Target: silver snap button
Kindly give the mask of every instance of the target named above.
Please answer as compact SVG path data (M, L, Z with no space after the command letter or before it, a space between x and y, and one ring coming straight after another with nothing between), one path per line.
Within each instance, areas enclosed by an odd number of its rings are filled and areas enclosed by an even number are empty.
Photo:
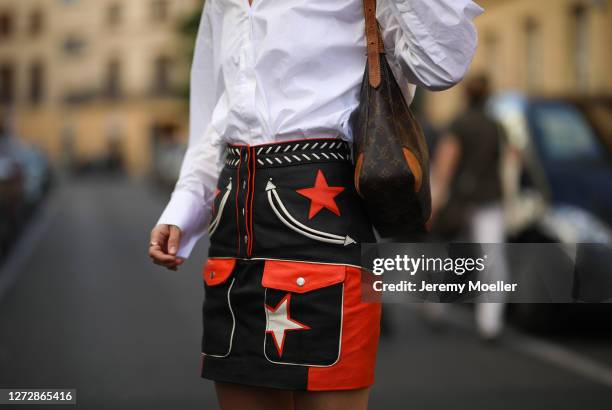
M248 237L246 234L244 237L244 242L247 243L248 243Z
M245 208L242 208L242 215L245 216Z
M303 277L299 277L296 281L296 284L300 287L304 286L305 282L306 282L304 278Z
M244 181L243 182L243 189L246 189L246 184L247 184L246 180Z

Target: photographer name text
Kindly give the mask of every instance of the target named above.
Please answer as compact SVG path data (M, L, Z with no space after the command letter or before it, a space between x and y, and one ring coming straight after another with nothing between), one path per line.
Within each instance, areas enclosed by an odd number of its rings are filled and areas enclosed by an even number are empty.
M373 289L377 292L451 292L461 294L468 292L515 292L518 286L518 283L509 283L502 281L497 281L493 283L478 281L469 281L465 283L430 283L426 281L417 282L407 281L404 280L397 283L385 283L381 280L373 282Z

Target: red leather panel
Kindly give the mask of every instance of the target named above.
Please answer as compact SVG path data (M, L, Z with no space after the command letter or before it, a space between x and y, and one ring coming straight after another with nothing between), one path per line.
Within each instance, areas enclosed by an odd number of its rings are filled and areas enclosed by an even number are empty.
M231 275L234 269L236 263L236 259L223 259L209 258L204 268L203 277L205 281L208 286L215 286L220 285L226 282Z
M304 293L343 282L345 278L347 266L343 265L337 265L287 261L276 261L266 260L262 280L262 287L270 288L297 293Z

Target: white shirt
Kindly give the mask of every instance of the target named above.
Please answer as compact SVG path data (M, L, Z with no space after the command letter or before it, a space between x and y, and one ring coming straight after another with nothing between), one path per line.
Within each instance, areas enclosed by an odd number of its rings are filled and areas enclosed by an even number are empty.
M222 162L221 154L225 143L260 144L300 138L339 137L350 142L352 138L348 118L357 105L366 63L365 27L362 0L253 0L252 6L245 0L206 0L197 39L191 77L190 132L188 147L173 195L158 223L178 226L183 232L178 256L187 257L207 226L218 176ZM387 58L407 100L411 101L416 85L432 90L446 89L460 81L466 73L476 48L477 38L472 20L483 10L470 0L377 0L377 17L382 29Z

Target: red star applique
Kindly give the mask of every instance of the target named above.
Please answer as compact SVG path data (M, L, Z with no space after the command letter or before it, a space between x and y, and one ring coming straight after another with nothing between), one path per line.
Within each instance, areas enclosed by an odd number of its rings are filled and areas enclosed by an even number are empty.
M285 339L287 331L298 330L310 330L310 327L303 324L295 320L290 317L290 308L291 294L287 294L277 305L274 309L265 304L266 312L266 333L272 334L271 335L280 358L282 356Z
M310 188L299 189L296 192L303 196L307 197L311 200L311 204L309 212L309 219L311 219L319 213L324 207L337 215L340 216L340 211L336 203L334 198L344 191L345 187L330 187L327 182L322 170L318 170L314 187Z

